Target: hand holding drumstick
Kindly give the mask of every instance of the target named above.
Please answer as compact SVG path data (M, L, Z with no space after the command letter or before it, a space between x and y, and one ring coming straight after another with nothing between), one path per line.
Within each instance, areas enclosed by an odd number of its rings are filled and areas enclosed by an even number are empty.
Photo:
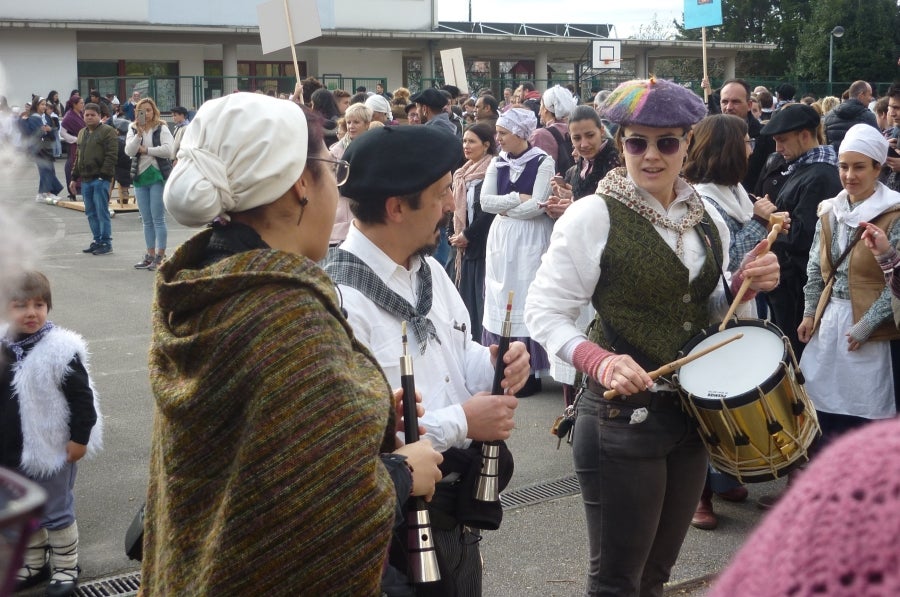
M769 251L772 244L780 233L784 220L779 214L771 214L770 219L772 228L767 238L761 241L751 252L746 255L737 275L743 279L740 288L736 293L734 299L718 331L724 331L727 322L733 315L748 289L756 291L767 291L776 288L780 281L780 267L776 256Z
M738 333L731 338L722 341L686 356L664 365L657 369L646 374L653 380L665 375L672 373L688 363L724 346L729 343L739 339L743 337L743 333ZM603 397L606 399L611 399L622 393L613 388L604 392Z

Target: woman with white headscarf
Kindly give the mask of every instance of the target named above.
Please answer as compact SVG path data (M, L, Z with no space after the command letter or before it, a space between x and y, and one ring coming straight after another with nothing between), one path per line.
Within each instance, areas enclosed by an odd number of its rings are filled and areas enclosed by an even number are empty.
M532 111L525 108L512 108L500 116L496 124L497 138L501 151L488 167L482 188L481 203L483 211L496 214L488 234L486 253L485 297L482 342L485 346L497 344L506 312L509 291L515 292L511 316L513 339L526 343L531 359L532 376L517 396L530 396L541 389L540 374L549 369L549 359L546 352L537 342L532 341L524 320L524 306L528 291L550 239L553 223L544 210L550 193L550 182L555 170L554 160L544 150L532 146L528 140L536 128L537 120Z
M569 167L575 163L569 149L564 146L564 140L569 133L568 128L568 119L572 114L577 106L577 102L569 89L556 85L544 92L541 99L540 110L540 118L543 128L539 128L534 131L529 139L532 145L543 150L554 159L556 167L556 174L564 176ZM567 155L559 154L562 146Z
M868 235L886 234L892 247L900 244L900 194L877 182L880 169L887 157L888 143L874 126L859 124L850 128L841 144L839 156L839 174L844 189L838 196L822 202L807 270L804 317L798 329L798 339L807 343L800 364L806 378L806 389L816 408L825 443L844 432L873 420L893 417L897 414L899 345L900 333L894 323L891 306L891 293L878 262L860 239L868 226L873 225Z
M347 179L349 164L328 156L318 120L293 102L244 92L205 102L184 134L177 163L165 187L164 200L169 213L182 225L208 227L179 247L157 272L148 372L156 406L152 443L141 586L144 595L380 594L381 575L398 506L410 494L432 494L440 455L419 441L401 449L410 466L398 459L378 456L394 449L396 418L390 388L373 355L355 340L342 311L332 282L316 263L325 256L340 185Z

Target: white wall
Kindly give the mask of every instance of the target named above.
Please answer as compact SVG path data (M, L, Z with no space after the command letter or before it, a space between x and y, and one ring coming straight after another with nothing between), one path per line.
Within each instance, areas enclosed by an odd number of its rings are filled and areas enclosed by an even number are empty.
M91 0L82 2L65 0L47 0L43 2L16 2L4 0L0 5L0 20L8 19L21 20L92 21L102 20L113 21L148 22L149 3L158 0L133 0L129 1L111 0Z
M46 95L51 89L57 90L62 101L67 99L71 90L77 88L76 34L70 31L4 30L0 36L0 95L5 95L11 106L23 106L25 102L29 101L32 93L42 96Z
M404 31L419 30L430 30L432 26L432 0L334 0L335 22L339 28L370 30L400 30Z
M166 24L247 26L258 26L256 6L266 0L85 0L81 1L63 0L47 0L43 2L16 2L12 0L3 0L0 4L0 20L109 21ZM351 29L418 30L431 30L433 17L433 0L291 0L300 4L313 1L317 4L322 29L347 28Z

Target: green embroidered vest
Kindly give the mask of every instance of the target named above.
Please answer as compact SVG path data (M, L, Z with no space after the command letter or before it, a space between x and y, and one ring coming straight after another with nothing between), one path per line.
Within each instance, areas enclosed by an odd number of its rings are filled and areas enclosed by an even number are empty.
M653 361L656 367L676 359L678 350L691 338L709 325L709 298L720 279L720 272L711 250L706 252L706 259L698 276L691 283L688 270L647 219L613 198L601 195L607 204L610 220L610 232L601 260L601 274L592 297L592 303L597 312L597 319L602 320L623 339ZM611 343L604 337L603 326L596 319L589 330L589 339L607 349L611 349ZM717 228L711 224L713 246L721 263L721 241ZM694 229L684 234L700 234L700 230ZM708 211L704 220L711 222Z

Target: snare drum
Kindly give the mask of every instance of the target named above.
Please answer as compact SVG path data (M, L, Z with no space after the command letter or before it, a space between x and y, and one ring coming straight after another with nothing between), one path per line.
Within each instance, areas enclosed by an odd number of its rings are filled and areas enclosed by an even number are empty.
M820 432L815 411L803 387L802 375L788 339L775 325L763 320L733 319L721 333L717 325L704 330L685 345L679 356L686 356L741 333L743 337L681 367L673 377L687 408L696 419L714 467L743 483L768 481L779 477L808 460L808 450Z

